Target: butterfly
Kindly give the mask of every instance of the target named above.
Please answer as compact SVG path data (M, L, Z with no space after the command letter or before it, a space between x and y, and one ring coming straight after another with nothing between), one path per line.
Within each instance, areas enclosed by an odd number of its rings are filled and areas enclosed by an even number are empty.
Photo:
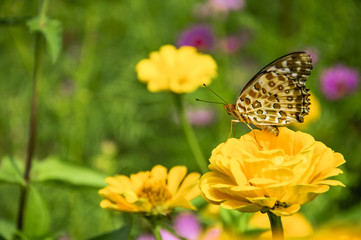
M278 136L279 132L278 127L287 125L293 122L303 123L305 117L309 112L309 107L310 103L308 90L305 83L313 68L311 57L305 52L294 52L281 57L273 61L256 74L246 85L240 93L235 104L225 104L224 106L228 114L232 115L238 120L232 120L232 122L241 122L246 123L248 127L252 129L249 124L252 123L254 126Z

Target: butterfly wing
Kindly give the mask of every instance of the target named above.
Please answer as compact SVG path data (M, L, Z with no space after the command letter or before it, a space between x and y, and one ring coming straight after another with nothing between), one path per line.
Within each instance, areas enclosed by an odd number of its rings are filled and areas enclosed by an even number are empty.
M310 102L308 90L305 83L312 70L312 62L310 56L304 52L296 52L284 56L274 61L265 67L252 78L244 88L237 99L236 106L237 110L247 115L252 123L257 126L268 125L280 126L285 125L291 122L304 122L304 116L308 115Z

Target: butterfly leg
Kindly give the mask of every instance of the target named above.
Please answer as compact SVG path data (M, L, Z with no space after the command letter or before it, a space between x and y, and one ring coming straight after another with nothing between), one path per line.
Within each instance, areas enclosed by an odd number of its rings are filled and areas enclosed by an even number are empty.
M238 120L231 120L231 125L230 132L228 138L228 140L231 136L233 129L233 124L236 123L241 122ZM235 133L233 131L233 137L235 137Z
M250 128L254 135L255 140L257 144L260 148L263 148L258 141L256 136L255 131L252 130L254 130L250 125L246 123L246 125ZM256 126L260 128L262 127Z

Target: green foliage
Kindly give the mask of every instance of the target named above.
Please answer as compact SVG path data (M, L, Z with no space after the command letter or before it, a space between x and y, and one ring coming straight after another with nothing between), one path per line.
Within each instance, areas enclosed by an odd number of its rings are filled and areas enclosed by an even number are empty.
M49 53L53 62L55 62L59 55L61 48L61 40L62 36L61 34L62 30L60 21L55 19L50 19L46 17L40 18L42 17L36 17L32 19L30 19L27 23L27 24L31 32L40 32L45 38L48 48Z
M24 234L31 239L39 238L49 232L50 220L50 211L47 206L43 198L38 190L34 186L30 185L28 188L27 198L26 211L24 225Z
M124 239L128 239L130 232L130 224L128 224L118 229L113 231L109 233L106 233L96 237L89 239L92 240L113 240Z
M44 182L53 181L60 182L64 184L68 184L72 186L84 186L97 188L101 188L105 186L105 179L106 175L100 173L92 169L75 165L76 164L67 163L66 161L55 158L48 158L38 163L33 169L32 175L35 182Z
M8 157L4 157L1 162L0 175L0 183L3 183L16 184L24 186L25 182L23 178L23 166L21 162L17 159L12 158Z

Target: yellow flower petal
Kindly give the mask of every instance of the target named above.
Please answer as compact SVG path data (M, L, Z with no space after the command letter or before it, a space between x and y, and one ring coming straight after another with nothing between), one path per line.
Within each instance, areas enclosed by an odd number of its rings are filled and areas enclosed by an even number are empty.
M341 182L337 180L326 180L318 182L318 184L322 184L332 186L340 186L345 187L345 185Z
M200 175L199 173L190 173L184 180L179 188L177 195L178 194L182 194L184 195L186 199L192 199L199 195L200 193L199 186L198 188Z
M260 197L257 197L253 198L247 198L247 199L249 202L254 203L260 206L260 207L264 207L273 208L275 205L277 201L278 200L274 198Z
M171 193L174 194L176 193L181 182L186 174L187 170L186 167L182 166L175 166L169 171L168 178L168 187Z
M252 204L248 202L244 202L235 200L229 200L222 203L221 204L222 207L228 209L233 209L244 212L251 212L260 211L262 207L256 204Z
M167 170L164 166L158 165L157 165L153 167L151 171L152 177L154 182L155 181L165 181L167 178Z
M170 206L175 206L184 208L194 210L196 210L196 207L186 198L184 196L178 195L178 197L176 197L170 202Z

